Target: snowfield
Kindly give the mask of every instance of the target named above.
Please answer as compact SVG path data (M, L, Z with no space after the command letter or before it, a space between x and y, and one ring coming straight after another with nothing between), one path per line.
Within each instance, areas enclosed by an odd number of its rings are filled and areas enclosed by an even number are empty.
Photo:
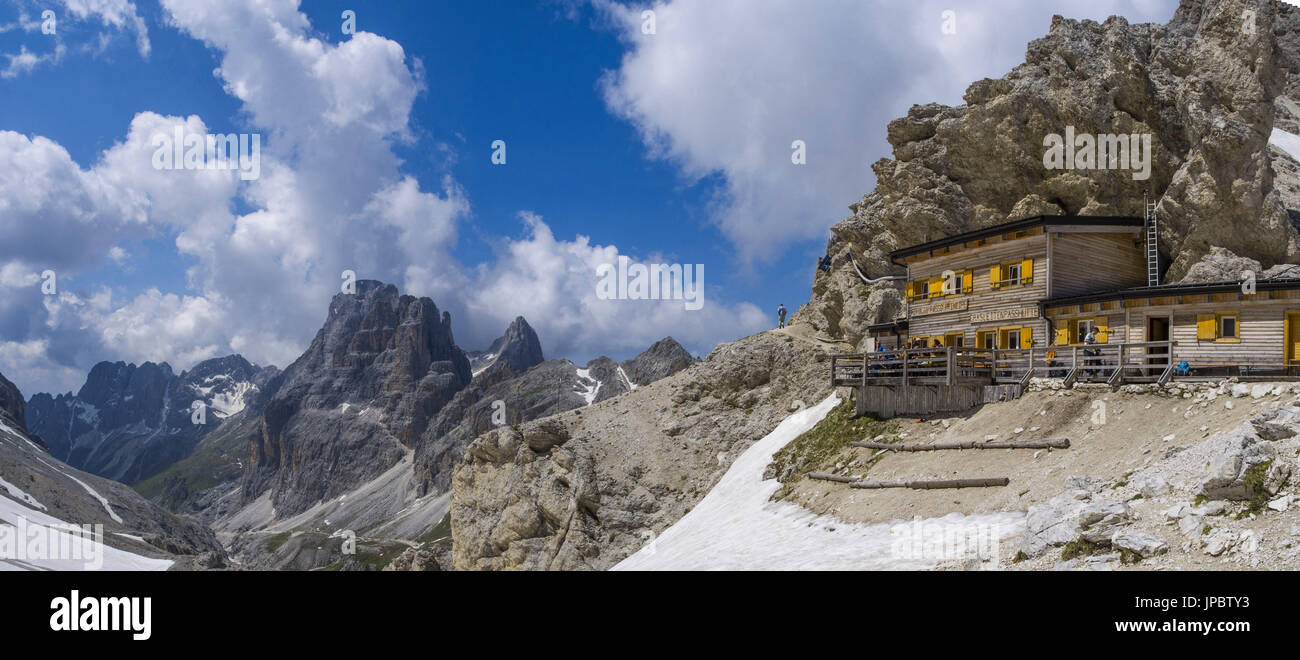
M869 525L846 524L832 518L817 515L793 503L769 501L781 484L776 480L763 480L763 473L777 451L822 420L841 400L834 394L816 406L791 415L737 459L715 487L687 515L633 555L614 566L612 570L904 570L933 568L946 561L958 561L960 556L944 557L941 552L923 550L920 540L930 543L933 530L984 530L991 542L999 542L1002 553L1015 549L1013 541L1023 530L1024 513L995 513L966 516L956 513L924 521Z
M14 500L0 496L0 533L8 536L7 543L0 543L0 571L15 570L45 570L74 571L91 569L85 557L61 556L53 549L57 547L71 548L82 542L93 544L94 556L102 557L102 564L98 569L113 571L156 571L167 570L174 562L170 560L151 558L114 548L97 541L89 541L72 533L69 524L45 513L31 509ZM13 543L26 540L13 538L18 528L18 518L24 519L24 529L28 539L37 534L47 540L49 556L44 558L20 556L9 546Z

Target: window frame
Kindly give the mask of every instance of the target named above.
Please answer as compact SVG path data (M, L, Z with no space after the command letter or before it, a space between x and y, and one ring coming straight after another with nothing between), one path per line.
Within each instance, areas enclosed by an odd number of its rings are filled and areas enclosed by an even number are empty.
M1224 343L1241 343L1241 328L1240 311L1233 311L1231 312L1215 312L1215 322L1216 336L1214 341ZM1231 319L1233 323L1234 329L1233 335L1229 336L1224 333L1224 325L1223 323L1225 319Z

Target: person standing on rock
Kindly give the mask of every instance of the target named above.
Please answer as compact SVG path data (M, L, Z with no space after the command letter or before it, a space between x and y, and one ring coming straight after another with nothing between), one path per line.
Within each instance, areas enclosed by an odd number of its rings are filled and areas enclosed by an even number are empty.
M779 328L784 328L787 314L787 311L782 302L779 306L777 312L779 323Z

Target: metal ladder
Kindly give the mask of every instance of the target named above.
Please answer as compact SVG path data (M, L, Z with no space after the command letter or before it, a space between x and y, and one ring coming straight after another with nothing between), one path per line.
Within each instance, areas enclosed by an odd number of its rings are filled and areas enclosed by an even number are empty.
M1159 286L1158 225L1156 211L1157 203L1148 201L1146 191L1144 191L1144 214L1146 237L1146 248L1148 286Z

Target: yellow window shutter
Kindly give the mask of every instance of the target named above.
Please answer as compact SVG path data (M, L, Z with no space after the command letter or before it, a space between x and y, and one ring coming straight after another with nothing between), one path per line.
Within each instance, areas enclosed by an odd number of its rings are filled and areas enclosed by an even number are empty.
M1217 338L1217 324L1215 314L1197 314L1197 339L1200 340L1208 339L1212 340Z
M929 281L928 286L929 293L931 297L940 296L943 292L943 278L934 278Z
M1033 259L1027 259L1022 261L1021 268L1021 283L1031 283L1033 280Z
M1000 283L1002 279L1002 269L1001 265L991 267L990 272L990 280L991 288L995 289L1000 288Z
M1067 327L1056 328L1056 340L1057 345L1066 345L1070 344L1070 330L1068 326Z
M1096 341L1099 343L1107 343L1110 330L1108 326L1098 324L1095 325L1096 333Z
M909 300L915 296L915 281L908 281L906 287L906 296Z
M1033 346L1032 338L1032 328L1022 328L1020 331L1021 338L1020 339L1020 344L1021 348L1028 348Z
M962 273L962 288L963 292L968 292L973 291L973 271L967 270Z

